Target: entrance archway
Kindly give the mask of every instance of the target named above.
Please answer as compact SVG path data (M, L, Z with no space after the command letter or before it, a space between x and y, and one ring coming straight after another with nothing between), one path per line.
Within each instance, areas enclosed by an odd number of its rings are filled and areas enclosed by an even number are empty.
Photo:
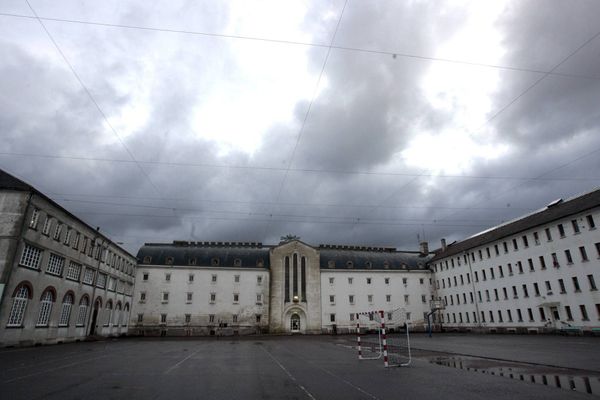
M293 313L290 318L290 331L293 333L299 333L301 330L301 321L300 317L297 313Z

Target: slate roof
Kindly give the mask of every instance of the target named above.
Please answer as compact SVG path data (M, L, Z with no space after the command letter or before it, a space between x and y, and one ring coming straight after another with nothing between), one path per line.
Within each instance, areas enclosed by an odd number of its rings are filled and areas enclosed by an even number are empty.
M427 263L431 256L423 256L418 252L404 252L393 249L379 250L357 250L338 248L320 248L320 268L323 270L331 269L358 270L422 270L427 269Z
M137 256L138 264L186 266L201 266L255 268L269 268L269 248L259 243L215 242L184 242L176 241L172 243L147 243L139 249ZM239 260L240 264L236 266L236 260Z
M600 189L596 189L592 191L565 201L555 201L551 203L545 208L502 225L489 229L464 240L452 244L447 247L446 251L436 251L436 255L429 262L433 262L498 240L536 227L542 225L600 206Z

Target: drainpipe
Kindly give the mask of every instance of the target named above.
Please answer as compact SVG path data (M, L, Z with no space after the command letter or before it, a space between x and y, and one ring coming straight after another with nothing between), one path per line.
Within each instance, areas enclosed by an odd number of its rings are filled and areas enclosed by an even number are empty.
M480 311L478 305L478 300L476 296L475 280L469 255L467 252L463 252L464 255L466 255L467 261L469 268L469 272L471 277L471 281L473 292L473 296L476 309L476 315L478 323L477 323L479 328L482 328L482 325Z

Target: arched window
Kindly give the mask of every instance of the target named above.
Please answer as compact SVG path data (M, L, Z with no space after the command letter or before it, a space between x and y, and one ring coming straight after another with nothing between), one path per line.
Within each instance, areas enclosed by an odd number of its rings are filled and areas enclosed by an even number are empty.
M105 315L104 326L109 326L110 322L111 323L113 307L112 301L109 300L106 304Z
M80 301L79 305L79 309L76 324L76 326L84 326L87 314L87 309L89 305L89 300L87 296L84 296Z
M117 303L113 319L113 325L118 326L120 325L121 321L121 303Z
M130 304L126 303L123 311L124 317L122 321L122 326L127 326L129 317L129 305Z
M40 301L40 308L38 318L36 325L39 327L48 326L53 304L55 300L53 292L50 290L46 290L43 294Z
M64 297L59 320L59 326L68 326L70 318L70 315L73 303L73 296L71 293L67 293Z
M21 285L16 292L14 296L13 304L9 316L7 326L12 327L17 327L22 326L23 321L28 299L29 299L31 295L30 291L27 286Z

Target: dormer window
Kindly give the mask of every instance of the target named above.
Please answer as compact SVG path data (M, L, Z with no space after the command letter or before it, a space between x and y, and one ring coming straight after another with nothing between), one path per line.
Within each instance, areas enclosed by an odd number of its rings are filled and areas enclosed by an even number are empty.
M189 258L188 261L188 265L196 265L197 263L197 262L196 258Z
M367 261L365 264L365 265L367 269L371 269L372 267L372 263L371 261Z
M385 269L389 269L390 265L389 261L387 260L385 260L383 264L384 268Z
M328 268L335 268L335 262L334 260L330 260L329 262L328 260Z
M146 264L150 264L152 260L152 257L150 256L145 256L143 260L143 263Z
M346 266L348 266L346 267L350 269L354 268L354 264L353 261L347 261Z
M211 265L214 266L218 266L220 265L220 261L218 257L217 259L216 257L211 259Z
M174 261L174 258L172 257L166 257L165 262L168 265L173 265Z
M238 258L234 259L234 266L237 267L241 267L242 265L242 260Z
M257 267L263 267L264 265L264 261L261 257L260 259L258 259L256 263Z

